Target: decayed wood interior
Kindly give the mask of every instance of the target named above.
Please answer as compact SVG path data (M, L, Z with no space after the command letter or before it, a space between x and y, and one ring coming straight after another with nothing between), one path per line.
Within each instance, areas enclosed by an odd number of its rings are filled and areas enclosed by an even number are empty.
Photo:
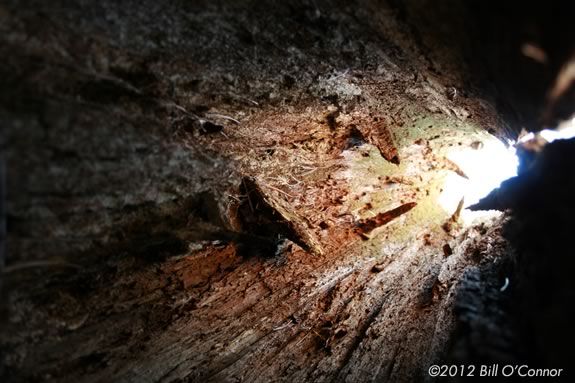
M77 382L243 381L247 382L416 381L429 378L426 368L435 363L510 362L534 357L549 363L566 360L549 346L572 338L563 311L541 309L526 296L545 298L528 281L560 280L556 295L567 302L573 289L564 273L572 261L559 259L556 268L538 255L554 252L568 239L571 205L567 192L558 198L563 209L551 210L544 202L534 213L529 202L513 206L516 213L482 218L469 226L458 222L459 212L442 210L437 202L446 174L466 175L444 155L453 146L475 147L484 137L516 138L521 126L531 127L557 67L536 78L524 96L516 98L515 77L502 81L495 57L509 41L490 51L501 20L489 17L494 8L474 2L325 1L263 2L255 1L125 2L108 1L7 1L0 5L0 137L7 164L7 250L2 278L1 381L6 382L48 381ZM518 76L538 72L511 52L507 58ZM553 186L573 178L569 167L563 177L547 182L538 193L547 202ZM525 332L554 328L550 337L525 338ZM517 20L508 39L521 29ZM511 288L502 292L506 279L511 279ZM551 232L541 243L537 234ZM543 224L539 211L549 214Z

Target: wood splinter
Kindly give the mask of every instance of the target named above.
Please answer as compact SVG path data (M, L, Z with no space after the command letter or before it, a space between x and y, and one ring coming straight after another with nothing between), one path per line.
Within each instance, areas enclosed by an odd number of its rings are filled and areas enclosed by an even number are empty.
M354 129L354 135L359 135L361 139L375 146L379 151L383 158L392 163L398 165L400 164L399 152L395 143L392 133L383 121L378 118L376 123L372 125L361 125Z
M397 147L394 141L393 136L391 132L384 122L380 122L375 124L374 128L368 139L371 143L377 147L383 157L388 161L399 166L400 162L399 155Z
M442 226L445 232L450 233L453 228L459 221L464 204L464 197L462 197L458 204L456 209L454 213L452 215Z
M415 202L409 202L398 207L382 213L379 213L376 217L360 220L356 225L355 231L362 239L367 240L369 239L368 234L375 229L388 223L398 217L406 213L415 207L418 204Z
M443 158L443 164L445 169L448 170L455 172L458 175L466 179L470 179L469 178L465 172L461 169L459 165L458 165L454 162L446 158Z

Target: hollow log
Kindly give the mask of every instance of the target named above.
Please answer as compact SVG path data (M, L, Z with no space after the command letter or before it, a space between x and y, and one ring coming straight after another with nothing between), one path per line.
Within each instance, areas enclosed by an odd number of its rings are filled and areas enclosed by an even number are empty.
M444 155L454 146L477 148L478 137L515 138L519 121L531 121L532 100L514 99L513 81L496 83L498 70L481 38L486 16L499 10L476 2L296 0L291 2L215 1L175 2L6 1L0 4L0 143L6 165L6 237L5 266L1 275L0 378L2 382L54 381L59 382L326 382L409 381L432 380L427 371L431 365L523 362L524 334L532 328L545 331L543 319L531 316L525 325L515 325L528 301L512 294L534 293L525 281L538 273L518 262L537 259L518 236L504 236L507 227L521 233L520 219L527 219L529 232L540 230L537 217L510 217L509 213L463 225L457 213L440 208L441 180L455 172ZM543 95L550 77L536 76L529 95ZM538 336L533 355L550 344Z

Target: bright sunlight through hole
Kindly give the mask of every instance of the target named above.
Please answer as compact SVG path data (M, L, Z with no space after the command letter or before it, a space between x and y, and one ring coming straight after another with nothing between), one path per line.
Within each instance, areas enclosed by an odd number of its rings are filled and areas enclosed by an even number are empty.
M486 135L475 149L468 147L464 149L454 150L446 156L458 166L467 175L468 179L462 177L454 173L449 174L446 178L442 192L439 198L439 202L443 209L451 214L456 210L459 202L464 198L464 208L476 203L500 185L505 180L517 175L517 170L519 161L516 153L515 142L510 141L508 146L495 137L490 135ZM548 142L575 137L575 118L559 125L556 130L544 130L538 133L542 137ZM464 209L461 214L461 218L465 224L469 224L476 218L497 215L499 212L472 212ZM518 141L525 142L536 136L531 133L523 137Z
M449 213L455 212L458 204L463 197L465 207L476 203L492 190L500 185L502 181L517 175L518 160L514 146L507 146L493 136L486 136L481 145L477 149L467 148L453 151L446 156L457 165L467 175L467 179L453 173L447 176L444 184L443 191L439 198L439 204ZM462 220L466 223L481 214L464 210L461 215Z

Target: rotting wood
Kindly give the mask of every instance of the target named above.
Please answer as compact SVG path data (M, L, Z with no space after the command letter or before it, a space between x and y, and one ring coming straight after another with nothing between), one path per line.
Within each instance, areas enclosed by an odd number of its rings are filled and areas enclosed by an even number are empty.
M377 147L383 157L388 161L397 165L400 165L400 160L398 150L394 141L392 134L387 126L384 121L379 121L373 126L369 139L370 143Z
M461 169L461 167L451 160L446 157L435 154L432 149L428 140L417 139L415 143L418 145L422 145L425 146L424 150L424 154L428 159L434 168L437 167L450 171L452 171L458 175L466 179L469 179L468 175Z
M300 179L299 187L266 183L271 179L259 168L239 173L256 176L263 198L242 198L247 215L234 212L232 187L239 179L235 171L263 151L268 157L300 158L292 167L278 158L274 176L298 176L292 169L337 162L331 155L343 126L361 125L387 161L395 157L381 150L386 138L366 116L373 110L382 110L392 133L400 135L414 116L400 111L427 103L426 98L447 105L439 92L406 99L406 89L423 86L436 76L441 84L451 84L455 79L433 74L409 51L410 35L377 18L389 10L384 2L363 2L346 11L323 1L317 4L323 16L328 5L333 17L314 17L313 9L277 4L271 9L259 6L242 10L242 1L222 5L217 11L164 6L159 9L162 17L146 18L151 5L144 1L131 12L109 22L97 15L120 13L116 2L105 0L96 5L44 7L41 19L8 4L7 33L2 35L6 60L0 65L7 82L3 95L7 103L8 158L23 167L14 174L11 220L11 262L47 257L66 249L70 259L82 261L82 269L33 268L18 274L30 279L9 281L9 320L2 324L0 380L10 382L35 380L155 382L166 381L339 381L415 381L438 356L451 333L452 300L412 311L415 294L434 263L448 263L427 253L439 253L444 233L435 233L427 248L406 249L386 258L339 232L351 228L344 222L346 190L336 190L333 167ZM237 246L197 243L194 235L257 245L247 249L263 251L275 246L279 226L302 224L302 232L316 238L315 229L307 222L324 213L327 224L321 235L327 257L309 256L298 250L277 259L239 258ZM147 97L133 96L114 88L112 94L92 93L91 101L67 92L85 78L74 73L76 69L107 73L119 64L128 69L139 63L148 65L155 84L133 83ZM325 95L316 93L310 74L326 72L330 68L350 68ZM327 347L315 348L314 330L328 322L349 332ZM449 262L454 287L472 258L458 258L459 247ZM328 118L336 125L333 130L324 127L325 100L334 103L337 95L342 105L341 115ZM311 181L323 184L325 195L305 202L305 211L293 201L304 195L317 195ZM458 97L477 116L492 118L492 111L473 107L474 94ZM259 209L266 198L281 205L267 221ZM329 22L322 44L308 44L301 37L314 36ZM157 102L176 103L182 108L149 108L151 91ZM185 28L165 28L197 22L197 38L189 39ZM231 129L227 121L211 120L214 112L242 120ZM71 238L89 250L89 256L67 250ZM271 23L278 26L263 40L253 33ZM364 63L381 62L386 73L364 69ZM206 194L185 204L187 197L207 190L214 191L215 200ZM297 35L290 34L291 20L302 20ZM120 245L109 246L107 236L121 234ZM345 54L332 56L341 46L342 35L348 42ZM46 129L23 129L38 119ZM216 124L200 126L190 113ZM279 75L291 80L287 88L276 81ZM352 133L349 142L360 147L360 136ZM369 44L383 35L390 44ZM348 95L358 84L362 97ZM365 12L371 15L360 24L353 24ZM53 165L66 165L52 178ZM29 185L30 192L19 193L18 185ZM277 330L289 317L294 325ZM277 215L296 216L291 224ZM232 52L226 44L240 37ZM26 108L11 107L21 98ZM50 114L55 99L63 103ZM60 121L68 113L73 124Z
M399 166L400 162L399 153L392 134L385 121L381 120L381 118L377 118L374 123L359 125L352 131L357 134L359 132L361 139L375 146L386 160Z
M442 226L445 232L450 233L453 228L457 226L461 215L461 211L463 210L464 202L464 198L462 198L459 202L454 212L451 216Z
M448 170L455 172L458 175L464 178L469 179L469 178L465 172L454 162L446 158L442 158L441 161L442 164L445 169Z
M243 177L240 189L245 196L245 200L237 207L237 222L242 226L237 228L242 231L250 232L262 237L267 237L274 238L282 236L297 244L305 250L318 255L323 254L323 249L321 244L307 221L293 212L285 201L265 191L265 186L261 185L256 179L249 177Z
M406 213L416 206L418 204L415 202L410 202L402 205L398 207L382 213L379 213L377 216L359 221L355 230L357 234L358 234L365 240L370 239L367 235L376 228L384 225L388 223L398 217Z

